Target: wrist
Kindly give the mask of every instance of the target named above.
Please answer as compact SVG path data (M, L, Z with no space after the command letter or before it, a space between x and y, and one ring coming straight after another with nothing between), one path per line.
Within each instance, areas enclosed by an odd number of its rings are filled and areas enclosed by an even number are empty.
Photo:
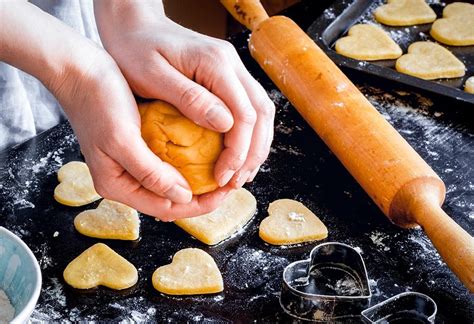
M111 43L115 35L119 36L124 31L128 32L139 29L145 24L155 23L168 20L165 14L163 4L161 0L149 0L147 1L94 1L94 11L97 25L102 41L107 48L107 43Z

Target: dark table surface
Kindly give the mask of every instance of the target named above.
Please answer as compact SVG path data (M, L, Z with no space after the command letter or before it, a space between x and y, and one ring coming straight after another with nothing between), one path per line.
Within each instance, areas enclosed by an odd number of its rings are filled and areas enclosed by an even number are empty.
M421 230L404 230L392 225L377 208L324 144L295 111L249 56L246 45L248 34L242 33L232 39L249 70L262 83L277 106L276 132L271 155L254 182L246 187L258 198L258 212L243 233L215 247L208 247L194 239L173 224L158 222L146 215L141 215L141 239L137 242L106 241L108 245L133 263L139 271L139 281L135 287L119 292L104 288L80 291L67 286L61 276L65 266L81 252L99 240L82 236L74 230L73 219L80 211L95 207L97 203L77 208L60 205L53 198L57 168L71 160L81 160L78 144L69 125L64 123L21 145L0 153L0 224L17 234L29 245L40 263L43 275L43 285L38 304L32 316L33 320L53 321L103 320L203 322L212 321L291 321L281 311L278 301L282 270L290 262L307 257L310 251L317 243L287 248L271 247L258 238L258 224L266 215L268 204L275 199L290 198L303 202L319 216L329 229L328 241L344 242L360 249L367 265L374 303L404 291L417 291L430 295L439 306L437 323L472 323L474 319L474 299L446 266ZM349 76L382 114L407 140L444 180L447 186L447 199L443 209L470 233L474 234L474 172L473 107L440 97L416 92L398 85L351 72ZM208 296L172 297L160 294L151 286L151 275L158 266L169 263L174 252L187 247L202 248L214 257L223 275L225 288L223 293ZM308 1L289 9L286 13L305 29L322 13L328 1Z

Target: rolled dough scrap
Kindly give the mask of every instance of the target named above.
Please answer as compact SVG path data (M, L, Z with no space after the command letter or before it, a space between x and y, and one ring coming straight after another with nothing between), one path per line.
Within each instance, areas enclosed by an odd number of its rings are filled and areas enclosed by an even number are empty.
M336 51L342 55L359 60L365 60L369 61L373 60L396 59L402 55L402 50L390 37L387 33L377 26L368 24L358 24L351 27L348 32L348 36L343 37L336 41L335 47Z
M396 62L396 70L400 72L420 78L428 80L443 78L451 78L462 77L465 73L465 65L448 50L442 46L433 42L425 41L421 42L415 42L408 47L408 53L400 57Z
M268 210L269 216L261 222L259 230L259 236L266 242L275 245L286 245L321 240L327 237L328 233L326 226L321 222L317 216L301 203L297 201L289 199L281 199L275 201L270 204Z
M86 250L73 260L68 265L64 271L63 276L66 282L72 287L80 289L89 289L100 285L108 287L112 289L119 290L128 288L134 285L138 280L138 273L135 267L129 262L106 245L101 243L97 243Z
M95 190L92 178L88 167L85 163L77 161L72 161L62 166L58 171L58 179L60 183L57 185L54 191L54 197L56 201L62 204L70 206L82 206L95 201L101 198Z
M212 191L219 188L214 176L214 169L215 163L223 148L223 134L218 133L204 128L196 124L181 114L176 108L165 102L160 101L139 104L139 108L141 117L141 130L143 138L151 150L164 161L169 163L178 169L190 185L193 193L197 195Z
M443 18L436 20L433 24L430 33L433 38L442 43L455 46L465 46L474 45L474 4L472 4L461 2L455 2L446 6L443 11Z
M174 223L203 243L210 245L214 245L228 238L246 224L252 217L255 213L256 209L256 199L250 192L242 187L233 193L213 212L200 216L191 218L176 220Z
M152 279L152 283L155 289L163 293L171 295L185 295L208 294L217 293L223 291L223 281L222 276L213 258L207 253L202 250L194 248L189 248L178 251L173 258L172 263L158 268L153 274Z
M436 14L424 0L388 0L386 4L379 7L374 11L374 16L377 21L386 25L393 26L407 26L434 22L436 18Z
M84 235L91 237L106 239L131 240L135 240L139 238L139 218L136 210L123 204L105 199L100 202L99 206L95 209L83 211L74 218L74 225L77 231Z
M469 93L474 94L474 76L472 76L468 78L465 83L465 91Z

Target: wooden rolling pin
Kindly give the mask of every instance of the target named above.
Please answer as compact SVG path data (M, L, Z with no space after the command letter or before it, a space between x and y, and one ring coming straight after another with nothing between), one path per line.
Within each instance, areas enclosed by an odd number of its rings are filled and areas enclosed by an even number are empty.
M445 184L430 167L400 135L378 112L355 86L315 43L291 19L281 16L276 16L269 18L258 0L220 0L226 9L240 22L253 31L248 44L251 55L298 111L328 146L389 219L401 227L410 228L420 225L431 240L446 263L472 293L474 289L474 238L450 218L441 208L445 195Z

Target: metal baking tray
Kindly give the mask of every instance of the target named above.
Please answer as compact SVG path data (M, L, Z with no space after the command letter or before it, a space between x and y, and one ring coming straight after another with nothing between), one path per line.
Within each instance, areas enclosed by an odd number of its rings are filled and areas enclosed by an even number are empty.
M392 27L383 25L375 21L372 11L387 1L381 0L335 0L309 28L307 32L315 41L331 58L338 65L401 83L430 92L464 101L470 103L474 103L474 94L470 94L464 91L464 85L467 78L474 75L474 46L468 46L460 47L443 45L465 64L467 70L464 77L451 79L425 80L400 73L395 70L395 60L363 61L345 57L335 52L334 45L339 38L345 35L350 27L359 23L368 23L377 25L390 34L391 38L401 47L405 54L409 45L417 41L434 40L429 34L431 24L425 24L403 27ZM444 7L452 1L429 0L428 3L440 19Z

